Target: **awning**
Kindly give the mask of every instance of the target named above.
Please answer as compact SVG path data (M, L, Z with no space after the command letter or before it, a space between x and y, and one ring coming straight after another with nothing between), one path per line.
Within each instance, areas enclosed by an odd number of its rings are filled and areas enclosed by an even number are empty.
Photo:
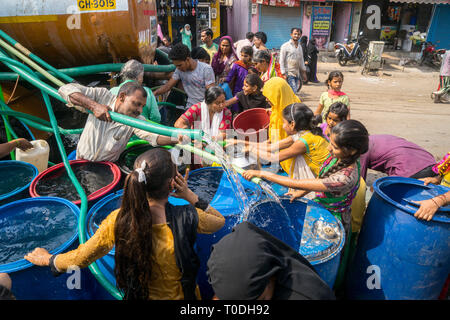
M411 3L428 4L450 4L450 0L390 0L390 2L405 3Z

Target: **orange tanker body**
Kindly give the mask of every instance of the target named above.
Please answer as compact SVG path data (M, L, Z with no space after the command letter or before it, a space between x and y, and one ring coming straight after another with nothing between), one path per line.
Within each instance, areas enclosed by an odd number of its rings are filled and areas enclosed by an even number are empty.
M154 59L157 42L157 24L155 0L9 0L4 2L0 11L0 28L25 47L38 56L55 67L60 68L116 62L122 62L131 58L137 58L144 63L151 64Z

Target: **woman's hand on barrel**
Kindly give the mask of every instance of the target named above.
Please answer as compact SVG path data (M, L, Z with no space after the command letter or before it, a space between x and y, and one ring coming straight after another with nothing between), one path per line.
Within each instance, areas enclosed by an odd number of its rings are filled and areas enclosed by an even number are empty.
M42 248L35 248L32 252L28 253L24 258L26 260L38 266L49 266L50 262L51 255L46 249Z
M433 217L436 212L439 208L439 206L435 201L431 199L427 199L427 200L418 201L414 201L415 203L420 204L420 206L416 213L413 215L418 219L430 221Z
M431 183L437 185L441 183L442 176L438 176L434 177L430 177L418 179L424 182L424 185L427 185Z

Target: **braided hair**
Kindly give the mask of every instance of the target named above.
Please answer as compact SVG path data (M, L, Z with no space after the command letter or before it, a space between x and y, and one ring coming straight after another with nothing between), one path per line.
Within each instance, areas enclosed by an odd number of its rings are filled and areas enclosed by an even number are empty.
M349 155L347 157L336 161L328 170L319 175L319 178L324 178L329 176L336 172L353 164L360 156L368 151L369 141L369 135L367 130L363 124L356 120L344 120L332 128L331 134L334 135L334 141L336 145ZM355 152L352 156L351 151L354 150Z

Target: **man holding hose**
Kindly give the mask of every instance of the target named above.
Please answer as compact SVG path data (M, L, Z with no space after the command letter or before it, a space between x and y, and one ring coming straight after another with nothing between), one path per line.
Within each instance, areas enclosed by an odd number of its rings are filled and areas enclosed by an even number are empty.
M109 112L111 111L142 120L146 120L141 114L147 98L147 92L138 82L128 82L123 85L116 96L111 93L108 89L99 87L87 87L74 83L67 84L59 88L58 92L68 103L68 107L74 107L83 112L92 111L89 115L77 146L76 159L82 159L92 161L117 161L121 153L124 151L129 140L134 134L140 138L145 140L155 147L159 145L173 145L177 143L181 140L181 135L178 139L152 133L112 121Z

